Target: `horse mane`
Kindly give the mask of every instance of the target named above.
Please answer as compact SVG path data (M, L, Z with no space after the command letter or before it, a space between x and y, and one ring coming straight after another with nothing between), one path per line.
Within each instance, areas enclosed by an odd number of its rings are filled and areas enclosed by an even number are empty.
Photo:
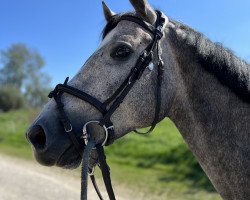
M181 23L171 19L169 29L174 31L170 31L171 38L175 40L175 44L176 43L180 45L185 45L195 53L196 58L201 65L206 70L214 75L221 83L229 88L240 98L244 101L250 102L250 65L238 57L234 55L232 51L224 47L219 43L214 43L208 39L202 34L187 26ZM123 13L113 16L111 20L107 23L103 30L102 35L103 40L107 34L116 27L119 22L120 22L121 16L125 15L136 16L136 14L131 12L129 13Z
M175 44L181 45L182 47L191 49L194 52L195 58L201 65L207 71L212 74L224 85L228 87L232 91L240 98L244 101L250 103L250 65L243 60L233 54L231 50L224 47L219 43L215 43L208 39L203 34L196 31L188 26L176 21L172 20L171 21L172 26L168 27L173 31L169 31L170 37L175 40Z

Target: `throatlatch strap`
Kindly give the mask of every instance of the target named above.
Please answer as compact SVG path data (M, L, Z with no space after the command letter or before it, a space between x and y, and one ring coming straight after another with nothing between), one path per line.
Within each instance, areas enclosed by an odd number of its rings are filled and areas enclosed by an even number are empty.
M158 62L157 69L158 73L157 77L156 94L155 114L155 116L151 126L149 130L145 132L141 132L137 130L134 130L135 133L143 135L148 134L152 132L156 126L159 120L160 115L161 103L161 90L163 78L164 70L163 66L164 68L163 62L160 57L159 54L159 42L157 42Z

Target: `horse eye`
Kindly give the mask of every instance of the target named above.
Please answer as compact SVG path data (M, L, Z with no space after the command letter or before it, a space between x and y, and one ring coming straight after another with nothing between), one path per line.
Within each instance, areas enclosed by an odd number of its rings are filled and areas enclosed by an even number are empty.
M123 45L124 46L119 46L114 49L111 53L110 55L112 58L121 60L126 58L133 52L131 48L127 46Z

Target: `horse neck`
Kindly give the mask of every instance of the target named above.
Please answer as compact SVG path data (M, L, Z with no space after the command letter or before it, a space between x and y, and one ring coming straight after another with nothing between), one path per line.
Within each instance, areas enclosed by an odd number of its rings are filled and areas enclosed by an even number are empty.
M180 131L184 139L188 144L193 153L219 193L226 199L247 199L250 195L249 187L250 183L249 173L250 157L250 111L249 104L243 102L227 87L221 84L215 76L208 72L198 63L194 52L184 45L178 45L175 41L170 42L171 46L176 62L176 96L168 116L173 120Z

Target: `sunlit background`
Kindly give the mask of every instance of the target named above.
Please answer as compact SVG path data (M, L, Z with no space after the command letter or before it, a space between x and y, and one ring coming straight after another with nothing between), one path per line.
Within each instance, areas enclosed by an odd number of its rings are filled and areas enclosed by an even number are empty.
M47 99L46 95L49 89L62 82L68 76L73 77L87 59L95 50L101 42L101 33L105 23L102 11L101 0L93 0L89 1L81 0L66 1L62 0L45 0L41 1L27 0L0 0L0 48L1 52L0 69L0 96L5 98L0 98L0 103L15 105L14 107L0 107L0 196L0 200L6 200L15 199L15 195L22 199L44 199L48 191L57 194L59 199L68 199L70 194L80 190L76 186L68 194L66 188L72 187L74 181L65 184L73 174L69 172L65 175L62 171L55 171L49 172L43 168L35 168L39 165L33 161L31 150L25 139L24 133L28 126L37 114L43 104ZM160 123L152 136L142 137L131 133L110 147L106 149L115 184L118 188L116 192L121 196L126 191L126 199L171 199L214 200L220 198L192 155L175 126L168 118ZM250 58L250 11L250 0L215 0L205 1L191 0L187 1L175 0L148 0L154 7L161 10L169 17L184 23L203 33L214 42L219 42L231 49L239 56L249 62ZM23 56L32 58L32 65L25 64L22 69L27 71L18 72L22 78L21 82L16 81L14 85L5 87L7 80L1 81L9 71L3 70L8 65L14 69L15 64L8 62L10 57L20 58L21 52ZM133 10L128 0L105 0L114 12L123 12ZM29 178L13 189L9 186L20 182L14 177L28 177L36 177L36 184L29 184ZM38 188L44 194L36 198L31 197L30 188ZM13 166L24 166L28 175L24 176L16 173L19 168L13 168ZM55 187L48 183L42 186L40 182L46 180L51 183L51 179L59 185ZM79 169L74 176L79 184ZM10 172L9 181L1 178ZM56 182L52 177L57 174ZM63 187L60 183L65 180Z

